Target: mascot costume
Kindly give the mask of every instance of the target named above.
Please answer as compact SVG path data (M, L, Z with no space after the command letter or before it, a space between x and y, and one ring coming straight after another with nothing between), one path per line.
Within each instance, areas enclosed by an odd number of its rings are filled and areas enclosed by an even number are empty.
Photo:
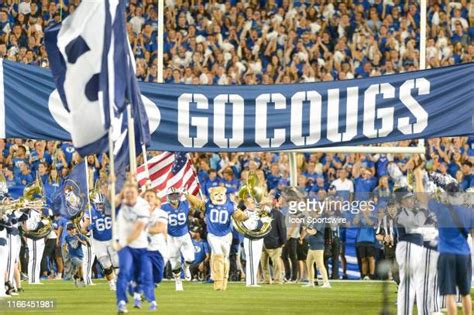
M230 249L232 241L232 219L238 221L245 221L247 217L244 212L237 208L235 203L227 198L226 191L226 187L218 187L214 187L209 189L210 197L206 202L195 196L187 194L187 198L193 208L204 211L208 232L207 240L211 249L211 258L210 262L211 268L211 276L214 282L214 290L226 290L230 265L229 261Z

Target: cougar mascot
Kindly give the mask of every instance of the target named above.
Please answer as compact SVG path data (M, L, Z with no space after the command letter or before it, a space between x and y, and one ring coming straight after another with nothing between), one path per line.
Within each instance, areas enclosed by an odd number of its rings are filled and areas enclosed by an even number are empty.
M204 211L205 215L205 220L208 230L207 240L211 248L211 275L214 282L214 290L225 290L227 286L227 282L229 270L229 257L232 240L232 235L231 230L232 222L231 218L237 221L247 220L247 216L240 210L236 206L232 201L227 198L226 191L226 187L214 187L209 189L210 197L206 202L193 195L187 194L187 198L193 208Z

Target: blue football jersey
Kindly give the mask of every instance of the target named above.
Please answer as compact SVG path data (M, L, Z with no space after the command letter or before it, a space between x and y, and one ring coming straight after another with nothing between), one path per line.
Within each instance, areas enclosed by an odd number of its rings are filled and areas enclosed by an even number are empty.
M234 212L234 203L228 199L224 205L215 205L208 201L206 202L205 213L205 220L209 233L218 236L222 236L226 235L231 232L231 217Z
M179 206L175 209L170 203L166 203L161 206L161 209L168 213L168 235L175 237L179 237L184 235L188 233L188 225L189 205L189 201L180 201Z
M108 241L112 239L112 221L111 217L106 215L103 211L98 211L94 206L91 211L92 219L91 218L93 238L99 241ZM88 214L88 212L85 213Z

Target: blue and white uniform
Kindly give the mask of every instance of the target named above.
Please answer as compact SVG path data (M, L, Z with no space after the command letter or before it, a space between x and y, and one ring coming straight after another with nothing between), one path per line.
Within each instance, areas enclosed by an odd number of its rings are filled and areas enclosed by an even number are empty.
M29 284L40 284L40 277L41 263L43 255L45 244L44 238L39 239L35 240L27 237L27 242L29 258L28 263L28 280ZM30 209L29 213L28 218L25 223L27 230L35 230L41 222L42 218L42 214L34 209Z
M148 256L151 262L152 267L153 271L153 279L154 283L160 283L162 279L163 275L164 267L168 259L168 249L166 237L164 233L159 233L157 234L148 234L148 238L149 242L148 247ZM153 226L157 223L161 223L168 224L168 213L161 209L157 207L151 214L150 219L149 226Z
M132 206L122 203L117 218L118 240L122 247L118 252L120 269L117 281L117 300L119 307L124 305L127 301L127 290L129 283L135 276L135 270L139 270L140 272L138 281L142 284L145 296L148 301L155 301L154 288L151 272L151 265L147 254L148 242L148 236L144 228L135 240L130 243L127 242L128 238L133 231L137 223L141 223L148 224L150 215L149 204L143 199L138 197L136 203Z
M194 260L194 249L188 227L188 218L190 206L188 201L180 201L176 208L169 203L163 204L161 208L168 214L168 238L169 258L172 270L178 270L181 265L181 255L182 255L186 263L191 264Z
M110 216L105 214L105 211L99 211L94 205L91 210L90 227L92 234L92 247L95 254L98 260L104 269L107 269L111 267L118 267L118 257L116 252L112 245L112 220ZM89 217L89 212L87 211L85 215Z
M230 247L232 243L232 227L231 218L235 210L235 206L233 202L228 199L224 205L218 205L214 204L208 200L205 204L205 220L208 231L207 239L213 255L223 255L224 259L228 259L230 252Z
M416 297L418 314L423 314L424 306L423 300L424 282L424 271L422 263L423 245L423 238L420 227L424 225L426 221L426 214L422 211L416 211L412 209L401 208L397 218L397 228L398 242L396 248L396 259L399 266L400 282L397 295L397 315L403 315L412 314Z
M437 266L438 264L439 254L437 250L438 240L438 231L433 222L431 224L427 223L425 227L420 228L420 231L423 237L423 245L422 260L421 264L423 268L424 275L423 276L424 289L423 296L424 314L431 314L435 312L441 312L442 300L439 290Z
M14 274L15 266L19 261L19 257L21 246L21 238L19 228L19 223L18 221L22 215L24 214L17 210L10 214L8 217L11 226L7 230L8 240L8 244L9 252L7 264L7 275L6 280L13 284L16 288L20 284L14 284Z
M262 253L263 249L263 238L250 238L245 236L243 241L244 249L246 260L246 286L257 286L258 284L257 273L258 275L258 268ZM248 218L242 223L250 230L255 230L259 228L262 223L258 213L254 210L247 209L244 211Z
M2 258L9 256L8 242L8 238L6 228L7 223L8 219L5 215L4 217L0 217L0 257L2 257L0 260L0 284L2 284L0 287L0 298L7 297L5 290L5 276L7 268L7 259Z

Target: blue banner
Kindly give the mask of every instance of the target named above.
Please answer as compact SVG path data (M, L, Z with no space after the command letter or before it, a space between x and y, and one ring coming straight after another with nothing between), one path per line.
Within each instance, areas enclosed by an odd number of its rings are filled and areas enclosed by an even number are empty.
M219 86L141 83L140 87L147 112L152 140L150 149L173 151L253 151L295 149L348 145L363 145L412 139L473 134L474 90L474 62L435 69L355 80L284 85ZM49 70L3 60L1 69L0 90L0 137L70 140L68 129L70 118L61 103Z

